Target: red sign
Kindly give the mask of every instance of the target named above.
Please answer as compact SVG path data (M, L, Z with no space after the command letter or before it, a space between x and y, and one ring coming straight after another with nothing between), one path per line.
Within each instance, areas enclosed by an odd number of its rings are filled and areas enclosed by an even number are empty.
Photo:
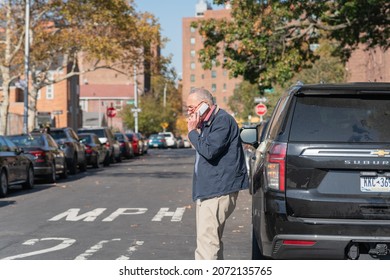
M114 107L111 107L107 108L107 116L111 118L115 117L116 115L116 109Z
M255 108L255 110L256 114L260 116L264 116L266 114L267 110L267 109L266 105L259 103L261 104L257 104Z

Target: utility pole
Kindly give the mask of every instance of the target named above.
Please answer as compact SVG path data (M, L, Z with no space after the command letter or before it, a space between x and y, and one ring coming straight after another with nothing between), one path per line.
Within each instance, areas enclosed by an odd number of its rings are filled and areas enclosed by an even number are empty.
M135 65L134 67L134 105L135 109L134 112L135 128L134 126L135 133L138 133L138 95L137 78L137 70Z
M25 53L24 57L25 75L24 99L24 114L23 131L24 133L28 133L28 98L29 78L29 47L30 41L29 43L30 37L29 33L30 29L29 27L30 19L30 0L26 0L25 11Z

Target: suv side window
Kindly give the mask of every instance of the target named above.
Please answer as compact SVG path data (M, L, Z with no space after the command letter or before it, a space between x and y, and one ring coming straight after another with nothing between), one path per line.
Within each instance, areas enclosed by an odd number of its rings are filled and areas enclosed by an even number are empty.
M275 107L275 111L270 122L268 133L268 137L265 138L268 138L275 139L280 130L280 128L283 122L284 116L282 116L282 112L284 112L286 105L288 102L290 96L287 94L283 95Z

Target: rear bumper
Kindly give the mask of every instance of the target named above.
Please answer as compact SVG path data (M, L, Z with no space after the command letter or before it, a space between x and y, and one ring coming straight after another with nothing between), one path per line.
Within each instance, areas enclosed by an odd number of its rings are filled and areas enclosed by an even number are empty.
M269 228L262 231L269 234L262 235L264 255L276 259L347 259L352 246L357 246L359 249L359 254L367 254L379 244L384 244L390 249L390 220L326 219L300 218L273 215L274 225L272 229ZM390 256L390 250L388 251L387 258Z
M272 247L272 252L271 257L275 259L348 259L348 254L352 245L360 247L359 254L367 255L370 248L374 248L378 244L390 244L390 237L379 237L354 235L348 236L326 235L300 235L297 234L293 235L279 235L275 236ZM307 241L314 241L312 245L295 245L284 242L292 240Z

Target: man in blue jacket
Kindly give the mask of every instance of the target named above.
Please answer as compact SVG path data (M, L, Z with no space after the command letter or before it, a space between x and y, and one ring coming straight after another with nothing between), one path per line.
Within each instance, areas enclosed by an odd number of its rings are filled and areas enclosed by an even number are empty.
M193 179L193 199L196 203L197 247L195 251L195 259L223 259L223 246L222 237L226 219L231 215L236 205L237 196L240 190L248 188L248 179L243 149L240 138L240 132L237 124L233 117L216 105L210 92L202 88L195 88L190 93L187 100L188 126L188 137L196 151L196 156Z

